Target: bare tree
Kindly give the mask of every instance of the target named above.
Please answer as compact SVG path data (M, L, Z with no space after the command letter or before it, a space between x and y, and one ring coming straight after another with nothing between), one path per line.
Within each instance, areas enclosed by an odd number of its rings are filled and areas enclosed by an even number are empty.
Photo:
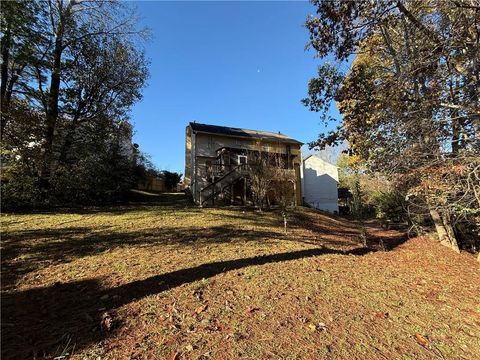
M276 170L274 165L272 165L274 155L269 153L253 152L253 150L249 156L250 177L251 183L251 189L253 193L253 198L255 206L261 211L276 174Z
M274 179L271 183L271 187L275 200L278 204L280 208L283 220L285 233L287 232L287 212L289 207L295 204L295 184L296 178L294 169L286 169L284 165L284 160L280 157L278 160L278 165L274 169Z

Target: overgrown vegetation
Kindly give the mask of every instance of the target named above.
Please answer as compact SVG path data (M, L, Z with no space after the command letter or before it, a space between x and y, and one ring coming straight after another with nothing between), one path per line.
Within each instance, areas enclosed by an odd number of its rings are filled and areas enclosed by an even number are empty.
M475 0L431 0L371 1L313 0L318 14L307 19L306 26L310 33L309 47L314 49L319 57L333 56L335 62L326 62L318 69L318 76L309 82L308 97L302 101L310 110L320 112L324 121L329 122L328 111L332 100L336 101L343 118L341 126L335 131L321 135L311 146L322 147L348 140L354 155L364 161L370 174L382 174L394 188L392 196L377 196L377 200L389 202L397 198L397 194L404 195L407 202L407 213L414 222L428 215L433 222L440 241L458 251L459 247L476 252L480 247L480 100L480 41L479 22L480 7ZM341 72L342 65L353 59L349 72Z
M407 209L407 204L405 199L406 193L395 187L384 175L379 172L370 171L366 162L356 155L342 154L337 161L339 173L339 186L348 189L352 194L350 210L354 218L358 219L374 217L381 220L399 222L403 222L408 218Z

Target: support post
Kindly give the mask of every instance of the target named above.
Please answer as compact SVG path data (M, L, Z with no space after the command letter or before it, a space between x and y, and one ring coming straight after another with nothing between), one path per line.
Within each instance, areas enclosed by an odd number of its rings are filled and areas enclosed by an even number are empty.
M294 207L297 207L298 203L297 205L297 200L296 185L296 181L291 182L293 183L293 189L294 203Z
M244 178L244 182L243 195L243 203L244 207L246 205L246 201L247 187L247 182L246 178Z
M214 182L212 189L212 194L211 199L212 197L212 204L214 207L215 203L215 195L216 197L215 192L216 185Z

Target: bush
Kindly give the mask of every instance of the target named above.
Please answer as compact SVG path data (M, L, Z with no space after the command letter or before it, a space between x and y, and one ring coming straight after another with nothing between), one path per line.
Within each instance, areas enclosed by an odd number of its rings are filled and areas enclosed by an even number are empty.
M375 212L375 216L380 219L383 219L397 221L399 222L405 220L405 203L404 196L398 192L394 191L377 191L372 194L371 199L371 205Z
M120 154L114 154L106 152L101 154L86 154L74 163L57 165L51 176L48 189L41 192L39 185L38 172L29 168L19 160L8 160L8 166L4 167L2 174L1 191L2 210L13 210L28 207L52 206L59 205L63 206L95 204L105 203L122 200L124 196L137 182L137 173L131 157Z
M7 210L41 205L42 201L41 193L38 186L36 177L22 170L22 169L18 164L2 169L1 190L1 198L2 210Z

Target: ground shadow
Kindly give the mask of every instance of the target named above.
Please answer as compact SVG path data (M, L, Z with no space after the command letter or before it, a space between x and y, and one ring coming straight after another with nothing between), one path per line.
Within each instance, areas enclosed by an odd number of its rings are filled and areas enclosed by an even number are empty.
M48 265L71 262L76 259L97 254L120 247L151 247L167 245L172 246L204 246L214 244L237 242L259 242L263 239L279 236L278 232L259 229L245 229L229 225L211 226L207 228L201 227L160 227L128 232L122 232L108 226L98 226L92 227L72 227L52 229L50 228L9 232L2 237L2 270L1 277L3 290L8 289L14 285L19 278Z
M251 266L273 263L329 254L363 255L379 249L362 247L356 225L344 219L330 216L319 221L318 215L308 210L290 212L289 234L283 234L281 216L259 215L244 209L235 209L230 213L221 215L253 221L248 227L229 224L206 227L152 227L129 232L117 231L115 227L95 225L91 227L71 223L69 227L26 230L7 233L2 239L2 349L2 359L11 359L41 357L49 357L71 351L74 345L77 350L113 334L101 332L100 324L101 314L106 311L114 313L117 308L141 298L205 278L209 278L224 272ZM65 263L81 257L93 255L119 247L200 246L229 242L264 242L269 239L304 242L317 246L313 249L241 259L214 262L191 268L183 269L108 289L102 288L102 278L66 283L58 283L52 286L21 291L14 291L13 286L19 277L53 263ZM172 201L172 205L147 208L152 212L176 209L178 204ZM115 215L117 211L138 211L138 206L111 210ZM102 208L88 210L87 215L110 210ZM380 231L372 235L379 241L383 236ZM196 208L190 208L182 211L203 211ZM255 221L264 226L255 227ZM317 234L318 238L312 238L312 234Z
M26 215L35 214L75 214L84 215L102 213L108 213L120 215L139 210L150 210L153 208L161 206L164 209L171 210L188 208L193 211L202 211L183 193L152 193L131 191L120 200L115 202L98 204L98 205L87 204L83 205L75 204L51 205L33 208L28 207L24 208L19 208L3 213L10 214Z
M114 316L116 308L150 295L158 294L169 289L226 272L251 266L294 260L327 254L341 254L362 255L370 251L368 249L358 248L346 252L327 248L316 248L305 250L209 263L156 276L108 289L102 289L100 278L67 283L57 283L51 287L37 288L3 295L2 303L2 359L13 359L47 357L57 356L73 350L80 350L91 343L99 341L112 333L107 333L101 330L101 316L106 310Z
M327 214L320 212L329 219L323 222L319 222L316 216L318 216L318 210L310 209L306 211L298 211L291 214L294 220L292 227L295 229L308 229L315 234L316 239L307 233L303 236L298 237L294 240L310 244L326 243L330 246L355 246L364 245L360 233L360 225L352 221L337 215ZM364 224L366 235L366 246L372 250L380 250L387 251L392 250L409 239L406 229L392 230L387 230L382 228L380 222L370 221ZM336 242L335 238L341 239Z
M229 212L221 214L222 218L234 218L243 220L240 226L226 223L218 226L200 227L156 227L140 228L135 231L125 231L109 225L77 226L76 221L80 225L83 220L71 220L66 227L11 231L2 235L2 269L1 276L3 290L12 288L18 279L29 273L50 265L69 262L79 258L90 256L114 249L128 247L183 246L187 245L199 247L232 242L252 242L263 243L268 239L302 242L312 245L345 250L363 246L357 226L353 223L344 219L330 215L319 221L318 214L313 210L292 211L289 215L289 228L286 235L283 231L283 221L279 212L259 214L241 209L234 209ZM387 237L383 231L369 231L369 246L375 249L392 249L406 240L407 236L399 232L390 232ZM191 209L183 210L182 214ZM65 225L67 222L55 225ZM128 221L135 221L133 217Z

